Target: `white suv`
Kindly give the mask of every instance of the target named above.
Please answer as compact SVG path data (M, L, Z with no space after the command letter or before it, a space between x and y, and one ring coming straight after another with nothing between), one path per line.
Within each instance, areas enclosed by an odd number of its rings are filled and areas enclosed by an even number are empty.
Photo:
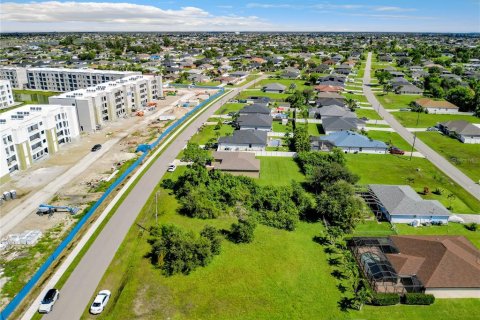
M53 310L53 306L58 299L59 297L59 290L55 289L49 289L41 302L41 303L38 310L39 313L48 313L52 311Z
M102 312L107 304L111 294L112 293L108 290L103 290L98 293L93 302L90 308L90 313L93 314L98 314Z
M168 167L167 171L170 172L172 172L176 170L176 165L172 164L171 163Z

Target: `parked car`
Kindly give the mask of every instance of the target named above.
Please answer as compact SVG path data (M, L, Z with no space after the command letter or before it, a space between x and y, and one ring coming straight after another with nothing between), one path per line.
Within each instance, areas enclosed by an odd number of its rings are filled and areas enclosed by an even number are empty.
M48 313L52 311L53 310L53 306L58 299L59 297L59 290L52 288L54 289L49 289L42 300L38 310L39 313Z
M112 293L108 290L103 290L98 293L93 302L90 308L90 313L93 314L98 314L102 312L107 304Z
M102 146L101 144L96 144L92 147L91 151L94 152L100 150Z
M176 170L176 165L172 164L171 163L168 167L167 171L170 172L172 172Z
M389 153L392 154L404 155L405 153L406 152L396 147L392 147L389 149Z

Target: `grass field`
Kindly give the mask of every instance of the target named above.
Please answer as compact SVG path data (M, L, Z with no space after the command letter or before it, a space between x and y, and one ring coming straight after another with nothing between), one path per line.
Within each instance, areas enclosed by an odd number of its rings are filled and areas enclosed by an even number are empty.
M379 140L391 145L392 145L403 150L410 151L411 147L399 134L395 132L378 131L372 130L367 131L369 137L375 140Z
M375 110L367 109L356 108L355 111L355 112L359 118L365 117L371 120L379 120L383 119L381 117Z
M208 125L204 126L202 130L193 135L189 142L200 144L198 145L203 145L207 143L211 138L216 138L227 135L227 134L231 133L235 130L232 126L224 124L219 130L215 130L215 125Z
M321 124L312 123L308 123L308 131L309 135L316 136L318 136L323 135L323 131L322 126ZM304 124L298 123L297 122L297 126L304 126Z
M301 172L297 164L293 158L281 157L257 157L260 159L261 163L260 177L258 181L260 185L288 185L292 180L299 181L305 181L305 176Z
M444 135L437 132L418 132L417 137L419 138L429 146L462 171L474 181L480 181L480 146L473 144L465 144L456 139Z
M230 112L234 112L238 111L244 107L246 105L243 103L228 103L226 104L225 104L216 111L215 114L219 115L222 114L227 114Z
M414 128L416 127L421 128L425 128L429 127L434 126L439 122L443 122L453 120L462 120L467 121L473 123L480 123L480 118L472 116L466 115L458 115L436 114L430 114L411 112L392 112L392 115L404 126L408 128ZM417 123L417 116L418 118L418 126Z
M358 102L368 102L367 98L363 95L361 94L357 94L343 93L342 95L346 97L346 98L350 98L357 101Z
M287 131L287 127L290 127L290 131L292 131L290 125L283 125L281 121L273 121L272 124L272 131L275 132L285 132Z
M279 100L283 100L287 98L290 94L286 93L274 93L264 92L260 90L249 90L247 91L243 91L235 98L238 99L245 99L252 96L257 96L268 97L272 99Z
M248 88L250 89L254 88L258 88L260 89L266 85L269 84L274 83L278 83L283 85L286 86L286 90L289 91L289 87L293 82L296 86L296 90L301 90L301 91L308 88L312 88L312 86L309 86L305 85L306 80L282 79L263 79L254 85Z
M420 98L422 98L422 95L398 95L394 93L389 93L386 95L382 94L384 93L380 93L376 95L376 96L378 100L382 105L384 108L389 109L393 109L408 108L411 101L414 101Z
M408 184L410 178L414 180L409 184L418 192L422 192L424 187L428 187L431 192L438 188L444 191L441 195L436 195L431 193L426 196L421 196L427 199L434 199L438 200L446 207L450 206L450 201L446 196L451 193L455 195L455 199L452 200L452 212L461 213L480 213L480 203L462 188L442 173L426 159L413 157L410 161L408 157L403 156L362 154L347 154L347 165L351 171L360 176L360 184L395 184L404 185Z

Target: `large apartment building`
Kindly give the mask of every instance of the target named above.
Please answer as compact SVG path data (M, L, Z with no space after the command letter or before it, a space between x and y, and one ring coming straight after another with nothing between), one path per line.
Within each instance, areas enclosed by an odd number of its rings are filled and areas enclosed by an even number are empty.
M125 116L130 114L132 111L141 110L149 103L163 96L161 76L145 75L132 75L121 79L104 83L55 96L49 97L49 103L72 106L76 107L80 127L80 131L92 131L100 128L107 122L114 121Z
M26 105L10 111L0 114L0 182L7 181L12 173L19 170L24 170L36 162L44 158L50 154L56 153L61 145L70 142L79 136L78 124L76 111L74 106L50 105Z
M27 86L27 75L26 70L25 68L15 67L4 67L0 68L0 79L10 81L12 87L16 89L25 89Z
M13 105L14 101L10 81L6 80L0 80L0 110L3 109L7 108Z
M0 69L0 79L10 80L14 88L23 89L25 88L37 90L43 90L61 92L68 92L123 78L132 75L137 75L141 74L140 72L87 69L50 68L24 68L4 67Z

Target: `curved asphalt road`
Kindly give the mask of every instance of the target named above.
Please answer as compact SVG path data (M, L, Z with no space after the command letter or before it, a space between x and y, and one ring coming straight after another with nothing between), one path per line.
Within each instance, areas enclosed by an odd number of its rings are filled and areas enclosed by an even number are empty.
M474 181L467 176L444 158L429 147L419 139L417 137L415 143L415 148L420 152L438 168L448 176L471 194L477 199L480 200L480 185L474 183ZM403 138L412 146L414 139L414 135L404 127L388 112L384 108L375 97L369 85L371 78L371 60L372 54L370 51L368 54L363 81L363 85L364 93L371 105L390 126Z
M64 285L61 290L61 298L56 303L53 311L43 319L68 320L80 319L95 292L98 284L131 226L153 190L166 171L168 166L175 158L186 143L197 131L200 126L220 107L229 99L233 98L238 92L250 86L255 82L267 77L262 76L253 81L228 93L212 105L194 120L174 139L132 189L83 257Z

